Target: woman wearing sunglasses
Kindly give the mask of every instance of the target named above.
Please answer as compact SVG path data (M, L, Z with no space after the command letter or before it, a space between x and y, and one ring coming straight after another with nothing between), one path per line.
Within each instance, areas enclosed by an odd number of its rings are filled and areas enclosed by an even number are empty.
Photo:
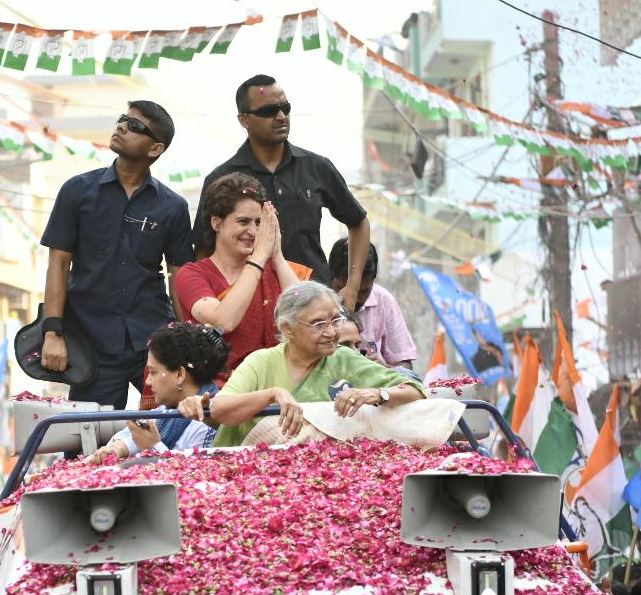
M193 321L221 328L231 348L226 370L219 372L215 379L221 387L228 377L229 371L235 369L249 353L262 348L277 345L273 314L276 301L282 290L299 281L292 267L298 266L287 262L282 255L280 229L274 208L265 198L265 191L256 178L237 172L218 179L207 188L203 197L203 217L210 240L214 245L214 252L210 257L185 265L178 273L176 283L177 294L184 317ZM302 275L308 275L310 271L299 265Z
M213 399L210 404L207 396L194 396L181 401L179 409L184 416L213 425L221 423L214 441L215 446L239 446L259 421L255 416L261 409L290 395L298 402L331 401L328 389L339 380L352 386L338 393L334 402L335 413L340 417L353 416L360 407L383 406L392 407L420 399L426 395L422 384L363 357L352 349L338 345L338 331L344 322L338 297L330 288L316 282L308 281L293 285L283 292L276 305L275 316L281 340L279 345L250 354L234 372L218 395L235 398ZM302 409L289 406L282 409L278 423L284 438L290 438L297 435L303 424ZM211 417L204 417L203 404L210 407Z

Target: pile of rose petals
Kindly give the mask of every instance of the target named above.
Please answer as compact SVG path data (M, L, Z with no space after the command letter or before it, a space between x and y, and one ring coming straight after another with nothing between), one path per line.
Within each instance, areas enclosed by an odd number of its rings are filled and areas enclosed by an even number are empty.
M489 473L528 472L529 466L517 460L514 464L482 457L475 453L450 457L459 450L446 446L431 454L396 443L361 439L348 443L329 441L294 446L284 449L270 449L264 444L252 449L228 451L196 451L191 454L166 453L157 462L123 469L112 465L99 467L85 461L59 461L4 502L0 506L19 502L22 493L43 488L101 487L155 481L174 481L178 484L184 549L179 554L138 563L139 592L143 594L230 593L301 593L314 590L336 592L359 586L371 588L373 593L418 593L429 588L433 579L446 576L444 550L409 546L400 541L400 518L402 483L405 474L431 468ZM576 595L590 592L590 585L560 546L515 552L516 574L528 588L516 592ZM74 581L73 552L69 552L70 566L29 564L21 578L6 593L40 594L44 589ZM546 579L555 586L535 587L535 580Z

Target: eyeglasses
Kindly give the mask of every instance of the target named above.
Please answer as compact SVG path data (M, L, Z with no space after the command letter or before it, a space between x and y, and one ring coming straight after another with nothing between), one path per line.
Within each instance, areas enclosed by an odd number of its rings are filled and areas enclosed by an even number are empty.
M277 116L281 110L286 117L291 111L291 104L287 102L276 104L268 104L260 107L254 110L247 110L245 113L253 115L264 118L272 118Z
M297 321L300 323L308 327L317 333L322 333L328 330L330 326L336 329L340 328L346 321L345 317L339 316L330 320L318 321L313 323L309 323L304 321Z
M141 121L133 117L129 116L125 114L121 114L116 123L126 123L129 130L133 132L138 134L142 134L148 136L157 142L161 142L149 127Z

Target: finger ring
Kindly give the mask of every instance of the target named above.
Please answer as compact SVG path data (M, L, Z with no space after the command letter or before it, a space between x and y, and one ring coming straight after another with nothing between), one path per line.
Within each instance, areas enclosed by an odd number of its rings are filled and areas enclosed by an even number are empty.
M347 399L350 404L353 405L355 404L355 402L352 398L348 398L350 399Z

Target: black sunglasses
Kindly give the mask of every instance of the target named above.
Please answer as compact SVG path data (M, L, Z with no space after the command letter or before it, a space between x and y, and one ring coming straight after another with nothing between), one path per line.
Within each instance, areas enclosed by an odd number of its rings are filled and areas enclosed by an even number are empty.
M145 124L141 121L133 117L129 116L125 114L121 114L116 123L126 123L129 130L135 133L139 134L143 134L151 138L157 142L161 142L150 128Z
M283 103L275 104L268 104L260 107L254 110L247 110L245 113L253 115L264 118L272 118L276 116L281 110L286 117L291 111L291 105L288 101Z

